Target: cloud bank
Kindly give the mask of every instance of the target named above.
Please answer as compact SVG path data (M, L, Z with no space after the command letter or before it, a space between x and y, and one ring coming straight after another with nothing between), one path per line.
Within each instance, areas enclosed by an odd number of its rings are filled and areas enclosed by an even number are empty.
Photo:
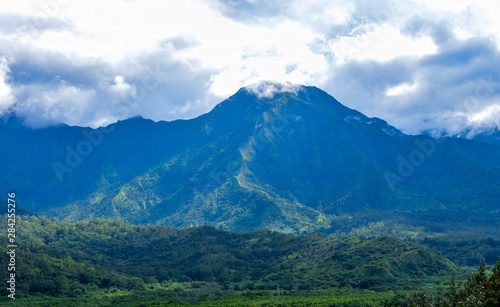
M6 59L0 59L0 113L4 113L8 111L10 107L14 104L15 98L12 92L11 86L8 82L8 75L10 71L7 63Z
M264 81L257 82L246 86L245 89L249 92L255 95L259 98L273 98L276 94L283 93L292 93L296 94L300 91L302 87L301 85L293 84L289 82L283 83L264 80Z
M195 117L210 110L216 104L242 87L263 80L271 80L285 84L315 85L327 91L341 102L368 115L382 118L407 133L463 134L468 136L500 126L500 102L499 9L494 1L441 1L419 0L399 2L387 0L374 2L366 0L346 1L193 0L180 1L140 0L101 0L89 6L74 0L29 1L5 3L0 12L0 114L5 115L14 113L25 120L25 124L32 127L42 127L59 123L97 127L139 114L154 120L170 120ZM290 87L263 90L254 84L256 93L264 97Z

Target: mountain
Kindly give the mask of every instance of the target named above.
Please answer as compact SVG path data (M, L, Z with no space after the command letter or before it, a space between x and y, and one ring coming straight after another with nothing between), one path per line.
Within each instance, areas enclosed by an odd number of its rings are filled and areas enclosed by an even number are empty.
M480 140L484 142L490 143L495 145L500 146L500 130L498 130L498 128L493 129L495 130L490 131L486 131L478 134L474 136L474 139Z
M25 209L70 221L100 217L113 218L119 217L134 223L150 223L175 227L210 224L226 230L246 231L266 228L291 233L302 233L320 230L328 232L349 232L381 221L412 226L415 232L441 233L451 229L459 233L485 233L499 237L500 211L497 206L500 200L500 147L475 140L405 135L381 119L371 118L346 107L317 87L301 86L286 88L270 83L262 83L258 86L243 88L209 112L195 119L169 122L156 122L138 117L97 129L63 126L35 130L4 125L0 127L0 157L2 161L0 180L3 195L14 190Z
M479 140L480 141L495 145L500 146L500 130L496 127L480 127L478 128L466 128L463 132L456 134L448 135L454 138L459 138ZM437 132L433 130L427 130L423 132L423 134L436 137ZM446 132L439 132L438 135L442 135Z

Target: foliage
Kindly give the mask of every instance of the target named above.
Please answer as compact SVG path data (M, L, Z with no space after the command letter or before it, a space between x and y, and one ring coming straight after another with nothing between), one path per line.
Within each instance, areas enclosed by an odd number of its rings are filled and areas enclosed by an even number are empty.
M454 278L450 281L448 289L444 294L437 294L433 295L426 292L418 292L411 295L409 302L409 307L443 307L448 306L493 307L500 306L500 257L493 269L490 275L488 272L484 261L479 265L476 272L470 273L466 281L460 282L456 282Z
M500 255L500 240L496 240L492 238L482 237L484 238L468 239L455 239L455 240L448 238L429 238L419 241L420 244L427 246L436 252L438 252L458 265L462 267L468 267L466 266L474 267L478 265L483 259L487 265L494 265Z
M137 226L118 220L96 220L73 223L54 221L44 217L24 216L16 218L19 251L16 257L18 276L17 294L19 298L33 299L37 297L74 298L95 296L96 291L128 291L140 293L151 288L179 293L196 291L213 287L226 291L232 290L237 292L252 291L276 292L305 291L343 287L383 291L407 289L430 282L438 283L448 276L459 272L454 265L443 257L432 254L415 244L388 237L366 240L353 237L345 239L330 238L320 234L296 236L264 230L247 233L237 233L220 230L207 226L176 230L162 226ZM5 255L7 242L5 237L0 237L0 252ZM7 279L6 270L0 270L0 279ZM2 289L0 294L5 298L6 290ZM2 219L0 226L4 223L7 219Z
M78 298L58 297L32 297L19 299L5 303L11 306L114 306L204 306L274 306L278 307L293 306L326 306L359 307L363 306L380 307L388 307L405 306L407 299L407 292L401 292L395 293L391 291L384 292L345 290L337 290L333 289L325 290L297 291L290 291L278 296L275 291L247 290L243 291L223 290L216 288L202 287L202 288L179 292L159 288L142 291L133 290L110 292L95 292Z

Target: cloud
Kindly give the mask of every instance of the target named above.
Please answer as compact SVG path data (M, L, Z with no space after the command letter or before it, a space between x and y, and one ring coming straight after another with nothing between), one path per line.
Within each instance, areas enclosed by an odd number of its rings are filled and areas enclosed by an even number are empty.
M447 42L453 35L447 22L443 20L437 22L430 20L425 19L419 16L413 16L404 26L402 30L403 33L408 34L413 37L420 37L424 36L431 37L437 45L441 45Z
M396 86L389 88L386 92L386 96L395 96L406 95L411 92L416 90L418 85L417 84L413 84L403 83Z
M490 105L484 109L472 115L468 119L473 122L473 126L492 127L497 126L495 127L500 127L500 105Z
M9 69L7 60L4 58L0 58L0 113L6 112L11 108L15 101L15 98L11 86L8 82L9 77L8 75L10 71Z
M260 98L266 98L270 99L274 97L277 93L285 93L287 92L296 94L300 91L302 87L301 85L293 84L289 82L284 83L269 81L259 81L261 82L254 83L246 86L245 88L248 92L253 94Z
M337 41L332 44L332 49L336 56L340 65L350 60L363 60L370 59L380 61L387 61L402 55L417 55L421 56L435 53L437 49L429 37L425 37L417 39L412 39L403 35L395 27L384 24L375 28L371 31L359 35L342 37ZM387 48L390 44L393 48Z
M10 59L0 65L0 113L10 108L26 118L26 123L37 127L59 123L98 126L139 114L155 120L169 120L195 117L207 111L243 86L265 80L274 80L280 84L299 84L319 86L348 106L371 116L382 117L405 132L418 133L428 129L444 132L466 131L487 125L498 125L497 113L499 97L497 84L500 80L498 47L500 40L497 4L492 0L439 2L427 0L400 1L338 0L333 1L207 0L146 0L138 1L100 0L90 7L75 1L10 1L3 6L0 15L0 56ZM288 88L281 85L265 86L258 82L254 91L263 97Z
M11 41L0 45L0 53L13 54L16 60L10 64L11 85L15 87L15 91L10 91L17 96L16 111L17 115L25 118L25 124L34 127L64 123L72 125L95 126L107 124L139 114L155 120L173 120L179 118L191 118L210 110L218 100L206 91L212 75L204 68L197 67L197 63L176 59L176 52L189 50L192 46L197 46L193 38L175 38L163 40L153 51L144 51L137 55L125 58L121 61L110 61L100 58L94 58L68 52L38 48L36 39L27 43L21 48ZM80 99L70 99L73 94Z
M20 96L25 98L18 101L14 107L16 114L23 118L25 124L31 127L37 128L64 122L70 125L74 125L87 126L93 119L99 108L94 102L95 90L79 88L69 85L64 82L62 82L54 87L38 85L32 85L19 88Z
M71 30L73 26L70 22L57 18L44 15L42 18L34 16L28 16L24 14L0 13L0 33L7 36L11 36L17 40L25 41L39 36L45 32L53 31L60 32L67 30Z
M459 40L452 38L441 46L438 53L421 57L414 56L397 58L387 62L377 61L359 61L346 63L330 77L327 87L334 88L334 95L342 102L347 101L349 106L364 111L367 115L381 117L407 133L419 133L426 130L432 130L454 134L485 125L488 121L492 124L499 123L494 118L496 113L491 111L497 109L500 104L500 74L496 68L500 63L500 56L491 39L474 37L467 40ZM485 113L492 116L478 116ZM482 118L482 120L471 120L475 118Z
M108 90L111 94L116 96L120 99L124 99L132 96L136 96L137 92L137 91L134 85L128 84L122 76L116 76L113 81L113 83L109 86Z

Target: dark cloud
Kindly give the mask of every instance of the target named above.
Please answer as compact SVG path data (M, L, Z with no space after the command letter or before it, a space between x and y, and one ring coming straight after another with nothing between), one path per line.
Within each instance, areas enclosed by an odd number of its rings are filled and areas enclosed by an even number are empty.
M449 66L460 66L465 67L472 61L480 62L486 59L487 60L497 57L497 46L490 38L474 37L463 41L451 40L449 43L442 46L437 55L425 57L420 63L424 66L430 65Z
M24 119L27 125L35 127L65 123L73 125L88 125L127 118L139 114L155 120L173 120L179 118L191 118L208 111L214 106L214 101L208 101L207 90L213 72L202 69L194 69L197 63L185 63L177 61L166 51L145 54L131 59L127 59L113 65L101 60L69 57L57 52L28 50L16 53L16 60L10 66L10 84L16 88L17 101L13 109L17 115ZM181 42L175 41L178 47Z
M417 133L427 130L446 131L451 134L456 134L463 130L469 130L483 126L483 122L472 122L467 119L493 106L500 106L500 71L496 68L500 67L500 56L492 39L476 37L461 41L451 36L439 49L437 54L423 57L401 57L388 62L366 61L350 61L335 71L326 87L332 93L342 102L369 115L386 119L392 124L410 133ZM387 96L387 90L399 84L416 84L415 89L403 95Z
M434 42L438 45L442 45L450 39L454 39L454 35L450 29L450 27L446 21L441 21L437 22L423 18L419 16L415 16L407 21L400 31L403 33L415 37L421 37L427 35L433 38Z
M16 85L58 82L62 79L72 84L80 86L89 86L95 84L95 80L101 75L109 75L112 71L110 65L103 61L94 58L84 59L53 51L31 49L26 48L15 53L15 60L10 64L12 78L12 82Z

